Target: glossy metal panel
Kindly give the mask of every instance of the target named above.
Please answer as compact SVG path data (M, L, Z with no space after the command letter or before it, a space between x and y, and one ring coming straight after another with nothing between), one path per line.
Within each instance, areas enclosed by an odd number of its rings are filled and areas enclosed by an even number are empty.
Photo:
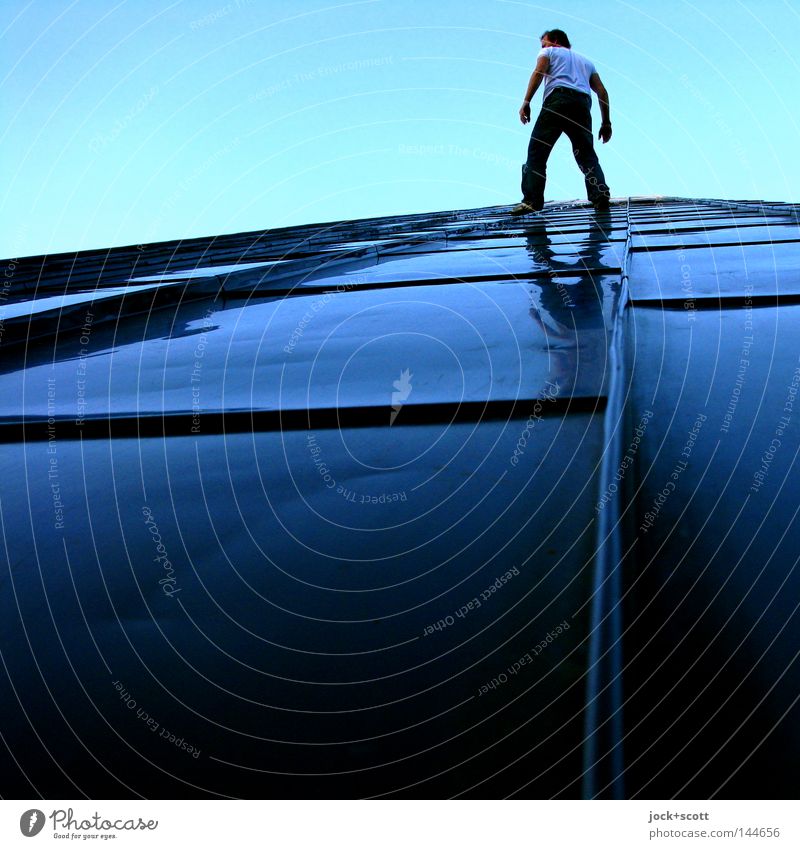
M800 294L800 243L777 243L685 250L681 249L632 253L630 263L631 295L634 301L682 298L701 298L745 295L748 291L755 296Z
M53 340L30 346L5 363L6 372L0 376L0 415L8 419L18 415L22 398L26 416L90 417L95 415L225 410L322 408L372 405L391 406L396 381L409 371L406 403L444 403L542 397L550 382L557 383L562 397L600 395L606 372L607 325L615 294L612 279L578 278L351 292L221 307L210 301L193 302L116 324L73 328Z
M630 427L645 425L634 468L625 480L629 502L626 517L634 543L627 566L626 623L626 753L630 763L628 789L644 798L704 798L716 793L725 798L788 798L796 791L796 755L800 745L797 696L800 680L796 660L799 652L800 544L797 477L800 440L800 363L796 341L800 327L800 308L790 307L726 310L687 315L684 311L632 310L629 331L636 344L630 355L632 374Z
M600 461L601 419L574 417L464 426L113 441L0 447L2 518L9 538L0 623L4 646L18 646L6 659L19 702L3 676L0 716L31 783L53 796L66 785L48 757L56 759L87 795L236 795L269 797L377 795L574 795L578 792L592 536L593 471ZM59 482L62 507L54 506L52 481Z

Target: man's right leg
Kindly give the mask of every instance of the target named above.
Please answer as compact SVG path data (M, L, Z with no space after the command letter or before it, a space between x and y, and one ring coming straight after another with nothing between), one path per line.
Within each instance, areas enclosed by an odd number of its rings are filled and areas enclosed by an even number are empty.
M553 146L562 132L560 115L544 103L531 134L526 162L522 167L522 188L523 200L532 206L536 210L542 209L544 202L544 192L546 180L546 165Z

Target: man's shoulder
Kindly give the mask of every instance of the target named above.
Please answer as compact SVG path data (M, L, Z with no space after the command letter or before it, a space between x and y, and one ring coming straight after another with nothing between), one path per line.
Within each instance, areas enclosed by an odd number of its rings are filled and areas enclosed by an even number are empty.
M581 53L574 50L570 50L574 58L574 59L594 68L594 62L587 56Z
M574 61L578 61L585 62L589 64L593 64L592 60L583 54L571 48L554 46L552 47L541 48L538 55L540 56L544 55L550 58L563 58L566 60L571 58Z

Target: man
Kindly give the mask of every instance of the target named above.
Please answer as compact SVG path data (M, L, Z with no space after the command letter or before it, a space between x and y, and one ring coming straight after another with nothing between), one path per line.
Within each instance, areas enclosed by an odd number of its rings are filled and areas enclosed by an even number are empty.
M554 29L545 32L541 37L541 49L519 113L521 122L526 125L530 120L530 102L543 79L545 84L542 108L532 131L526 163L522 170L523 201L510 211L514 216L541 210L543 206L547 161L553 146L563 131L571 141L576 161L584 175L588 199L597 210L608 209L610 192L593 146L591 118L591 89L598 95L602 120L598 136L606 144L612 135L608 94L592 62L572 49L568 37L562 30Z

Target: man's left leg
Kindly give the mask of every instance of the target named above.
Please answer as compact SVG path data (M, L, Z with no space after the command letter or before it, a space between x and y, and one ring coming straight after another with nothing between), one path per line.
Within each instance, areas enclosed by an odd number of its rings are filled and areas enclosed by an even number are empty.
M610 194L598 157L594 149L591 116L591 99L583 94L587 101L586 105L580 102L576 103L572 121L568 121L565 130L573 146L573 151L576 161L584 176L588 202L595 204L607 205Z

